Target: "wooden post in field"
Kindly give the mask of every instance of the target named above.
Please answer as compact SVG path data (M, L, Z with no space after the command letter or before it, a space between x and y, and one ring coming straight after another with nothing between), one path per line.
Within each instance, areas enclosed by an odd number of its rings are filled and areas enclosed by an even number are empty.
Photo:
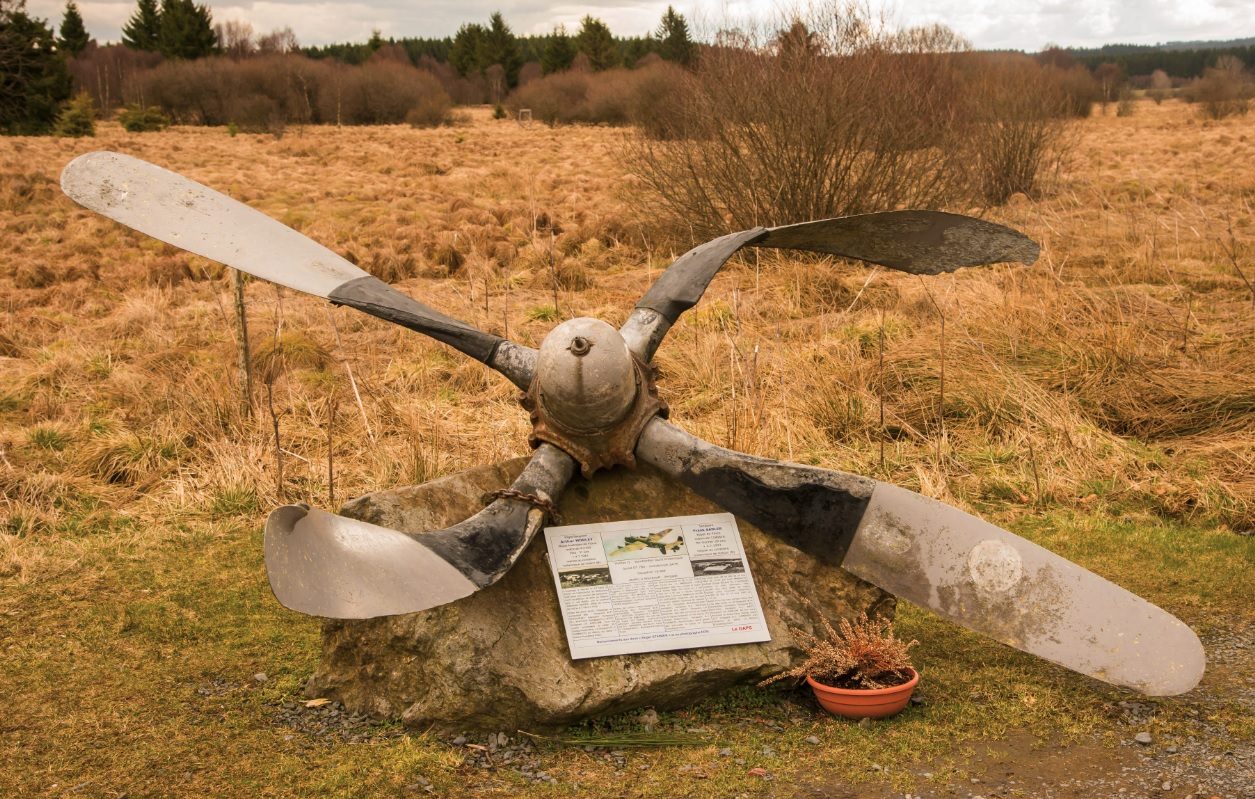
M238 332L237 363L240 374L241 388L243 395L243 409L246 417L251 417L252 413L253 387L250 352L247 325L243 273L233 268L232 272L234 291L234 302Z

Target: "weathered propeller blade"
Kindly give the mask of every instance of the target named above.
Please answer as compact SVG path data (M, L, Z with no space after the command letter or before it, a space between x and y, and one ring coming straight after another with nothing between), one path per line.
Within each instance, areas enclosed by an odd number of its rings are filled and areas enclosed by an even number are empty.
M815 221L774 228L757 228L723 236L692 249L676 260L648 290L621 330L631 350L648 362L666 333L682 313L696 304L723 264L737 251L745 246L803 250L855 259L914 274L933 275L965 267L1012 261L1032 264L1040 253L1037 243L1009 227L966 216L934 211L893 211Z
M264 541L265 562L272 590L281 605L310 615L348 619L368 618L421 611L463 598L496 582L515 562L543 523L545 512L519 499L502 497L468 520L447 529L433 532L402 532L299 505L286 505L272 512L266 523ZM511 489L555 501L575 472L575 461L554 446L542 443Z
M403 294L305 236L258 211L190 179L134 157L102 150L80 156L65 166L60 182L66 195L87 208L152 237L271 282L346 305L435 338L495 368L523 389L530 383L536 353L447 316Z
M1083 674L1150 695L1173 695L1187 692L1201 680L1206 658L1197 636L1177 618L1116 585L1043 548L959 510L896 486L855 475L758 458L716 447L656 418L647 426L638 443L635 456L664 470L699 494L818 559L838 566L900 597L927 608L960 625Z

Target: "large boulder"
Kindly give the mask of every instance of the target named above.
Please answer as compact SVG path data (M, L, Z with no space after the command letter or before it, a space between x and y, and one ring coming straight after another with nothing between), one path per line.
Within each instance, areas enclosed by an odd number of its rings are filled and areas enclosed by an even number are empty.
M808 603L831 620L867 612L891 614L893 597L835 567L824 565L738 519L738 525L772 638L769 642L579 660L570 657L542 534L529 547L509 573L495 585L457 602L420 613L366 620L325 622L322 661L308 682L307 695L338 699L348 708L427 729L515 729L565 725L594 716L645 707L668 709L687 705L739 683L754 682L789 667L799 657L789 627L813 631L816 618ZM484 493L509 485L527 461L518 459L461 473L421 485L379 492L353 500L341 510L344 515L403 531L435 530L463 520L481 508ZM565 524L712 513L722 510L651 468L602 472L589 481L578 479L566 490L559 507Z

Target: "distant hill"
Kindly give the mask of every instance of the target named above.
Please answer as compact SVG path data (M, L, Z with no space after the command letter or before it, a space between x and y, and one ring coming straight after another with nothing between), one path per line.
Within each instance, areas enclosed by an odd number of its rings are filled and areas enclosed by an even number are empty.
M1110 44L1095 48L1067 48L1067 52L1079 62L1092 69L1102 63L1109 62L1118 64L1130 75L1148 75L1160 68L1172 76L1182 78L1198 77L1222 55L1233 55L1249 66L1255 67L1255 36L1221 41L1178 41L1149 45L1127 44Z
M1224 50L1255 47L1255 36L1236 39L1222 40L1171 41L1152 45L1120 43L1107 44L1097 48L1066 48L1077 57L1165 51L1216 50Z

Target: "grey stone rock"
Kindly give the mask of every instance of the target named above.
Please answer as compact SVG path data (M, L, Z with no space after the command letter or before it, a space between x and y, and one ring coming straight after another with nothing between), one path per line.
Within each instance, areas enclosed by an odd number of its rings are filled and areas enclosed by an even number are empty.
M818 745L822 742L817 736L811 735L813 736L807 736L804 740L807 744Z
M329 620L324 623L322 660L305 687L307 696L334 698L347 708L379 718L400 719L410 726L450 731L547 728L566 725L591 717L650 707L665 710L685 706L737 684L755 682L793 666L801 657L787 628L816 631L807 601L831 619L871 612L892 615L894 598L877 588L783 544L743 520L737 520L772 638L770 642L572 661L570 657L543 539L540 535L499 582L460 601L419 613L365 620ZM348 502L342 514L395 529L416 532L439 529L467 518L482 508L482 494L509 485L527 460L516 459L413 486L378 492ZM710 513L722 510L649 467L634 470L616 469L570 485L558 506L565 524Z
M1134 736L1134 740L1138 743L1144 745L1148 745L1152 743L1153 739L1150 733L1143 731L1144 732L1139 732Z

